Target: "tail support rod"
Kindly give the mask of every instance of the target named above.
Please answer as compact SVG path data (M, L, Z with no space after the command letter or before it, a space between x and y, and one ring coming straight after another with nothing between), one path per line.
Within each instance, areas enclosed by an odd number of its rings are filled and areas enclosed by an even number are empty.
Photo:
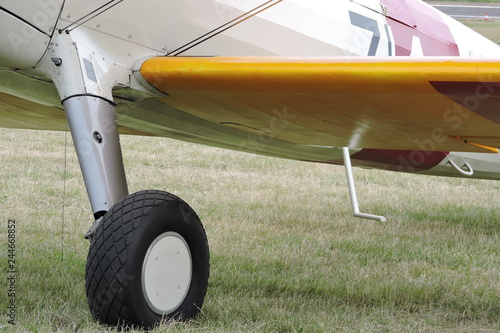
M383 216L361 213L359 207L355 186L353 174L352 169L351 159L348 147L343 147L343 156L347 179L350 195L354 217L385 222L387 219Z

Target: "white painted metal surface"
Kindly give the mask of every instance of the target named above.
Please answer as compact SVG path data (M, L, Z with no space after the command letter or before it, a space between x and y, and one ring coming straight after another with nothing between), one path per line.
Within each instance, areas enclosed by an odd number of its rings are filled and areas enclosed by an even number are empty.
M184 238L176 232L166 232L157 237L150 246L145 257L142 272L142 287L145 298L148 305L152 311L160 315L165 315L173 312L179 307L185 298L189 289L191 283L192 269L192 262L190 250Z
M55 29L56 25L63 2L63 0L11 1L13 0L0 0L0 36L0 68L15 69L27 69L35 66L41 58L49 45L50 38Z
M0 0L0 8L15 15L21 20L32 26L41 32L49 36L54 32L54 28L60 13L64 0L33 0L29 1L11 0Z
M50 38L44 34L22 21L6 12L0 10L0 36L0 68L13 69L27 69L35 66L42 57L48 46Z
M353 216L356 217L366 219L374 220L382 222L386 222L386 218L384 216L362 213L360 211L355 185L354 179L352 171L352 167L350 155L348 147L343 147L343 151L344 163L350 195L353 212Z

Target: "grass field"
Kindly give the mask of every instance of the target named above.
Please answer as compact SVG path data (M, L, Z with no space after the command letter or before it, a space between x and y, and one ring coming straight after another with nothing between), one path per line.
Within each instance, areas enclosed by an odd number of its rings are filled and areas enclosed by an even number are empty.
M480 33L484 36L497 43L500 43L500 21L495 21L489 20L491 21L477 20L461 20L462 23Z
M388 216L388 223L364 221L351 218L343 168L254 156L163 139L124 137L123 144L131 191L149 188L162 188L177 194L190 203L204 221L210 242L212 271L209 290L203 312L196 321L166 325L156 331L190 332L500 332L500 213L498 206L500 182L437 178L355 169L360 199L365 210ZM17 325L7 330L22 332L76 331L101 333L104 329L93 322L87 309L84 287L84 270L88 243L82 237L91 219L90 210L71 143L65 156L65 133L10 130L0 129L1 193L0 220L6 230L9 219L16 219L16 295ZM0 291L1 323L7 323L6 274ZM3 263L5 273L8 267L7 236L5 231Z

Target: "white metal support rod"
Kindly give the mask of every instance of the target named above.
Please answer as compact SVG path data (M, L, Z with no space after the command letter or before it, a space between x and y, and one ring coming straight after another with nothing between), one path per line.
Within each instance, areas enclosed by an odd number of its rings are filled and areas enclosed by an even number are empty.
M473 176L474 172L474 170L470 165L470 164L466 162L463 167L467 168L467 170L465 170L459 167L454 161L449 158L448 161L448 162L454 169L460 173L465 176Z
M370 214L360 213L359 205L356 192L353 174L352 169L351 159L348 147L343 147L343 156L349 190L350 194L354 217L355 217L385 222L386 218L383 216L374 215Z

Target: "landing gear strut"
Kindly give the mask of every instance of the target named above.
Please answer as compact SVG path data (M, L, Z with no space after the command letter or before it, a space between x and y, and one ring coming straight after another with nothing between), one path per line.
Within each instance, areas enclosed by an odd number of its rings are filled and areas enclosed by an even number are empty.
M161 191L143 191L128 195L114 107L109 101L95 96L78 95L67 99L63 102L94 215L96 221L87 235L91 240L86 269L86 287L88 304L93 316L103 324L124 327L138 326L148 328L155 326L164 319L190 319L200 311L207 290L209 274L209 253L206 235L200 220L194 211L181 199L169 193Z

